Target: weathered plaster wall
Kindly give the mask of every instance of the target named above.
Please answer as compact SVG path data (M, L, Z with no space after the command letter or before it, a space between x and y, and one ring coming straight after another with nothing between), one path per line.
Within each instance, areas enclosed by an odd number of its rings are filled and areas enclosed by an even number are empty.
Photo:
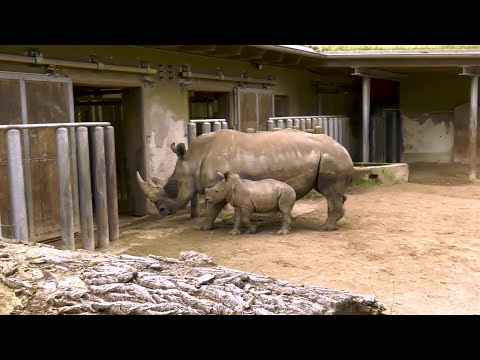
M470 102L455 107L454 112L453 119L455 132L454 141L454 161L460 163L465 164L469 164L470 146L470 132L469 128L470 120ZM477 159L480 158L480 132L477 126ZM480 108L477 109L477 114L480 114Z
M404 145L403 162L411 163L416 162L438 162L447 163L453 161L453 141L454 137L453 124L453 112L426 113L408 112L402 114L403 135Z
M407 78L403 79L400 84L400 107L402 115L404 148L403 161L412 163L421 161L432 162L447 162L458 161L454 154L454 150L458 145L459 141L456 134L459 128L456 124L461 120L454 121L454 109L457 105L467 102L469 98L469 79L463 76L438 72L410 73Z
M400 105L402 112L424 112L453 110L454 107L469 101L470 91L470 83L467 77L454 74L447 74L439 72L421 72L409 74L400 84Z

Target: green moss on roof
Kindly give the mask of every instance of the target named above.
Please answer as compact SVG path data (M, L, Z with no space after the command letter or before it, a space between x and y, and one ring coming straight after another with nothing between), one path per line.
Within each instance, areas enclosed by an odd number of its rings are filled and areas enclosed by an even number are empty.
M350 51L363 50L437 50L460 49L480 49L480 45L305 45L312 48L317 51Z

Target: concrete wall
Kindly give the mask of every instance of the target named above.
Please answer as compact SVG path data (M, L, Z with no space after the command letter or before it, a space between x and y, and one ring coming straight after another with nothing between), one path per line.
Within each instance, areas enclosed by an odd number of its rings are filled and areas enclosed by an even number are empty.
M453 144L454 140L453 121L453 112L426 113L408 112L402 114L404 150L402 161L407 163L422 162L436 162L447 163L453 161Z
M404 150L402 161L407 162L448 162L457 161L458 157L454 157L454 149L459 146L463 148L463 139L456 136L460 124L465 121L457 116L458 120L454 122L454 108L468 101L470 92L469 79L463 76L438 72L411 73L400 84L400 108L402 115Z
M470 132L469 128L470 120L470 102L458 106L454 108L453 121L455 130L454 143L454 161L460 163L465 164L469 164L470 144ZM477 126L477 159L480 159L480 132ZM480 108L477 109L477 114L480 114Z
M150 88L142 88L142 106L145 152L145 159L136 159L139 163L139 169L145 165L145 174L148 179L153 175L165 180L172 174L176 161L176 156L170 149L170 143L187 142L186 125L189 117L188 102L188 90L233 91L234 83L205 80L193 80L186 89L181 87L176 76L180 65L190 65L191 72L214 74L216 68L220 68L225 76L240 77L243 72L248 72L249 76L255 78L265 78L271 74L277 81L273 94L288 96L290 115L313 115L318 113L318 99L312 87L312 81L322 79L306 71L267 66L259 71L252 63L211 58L203 56L187 55L132 46L115 46L85 45L65 46L21 45L19 46L0 46L0 53L6 54L25 55L26 48L39 48L45 58L50 58L74 61L89 62L91 54L96 54L104 64L131 66L139 66L140 61L146 61L155 69L159 64L171 65L175 75L174 79L160 79L155 75L155 85ZM58 73L71 77L74 85L142 87L141 75L98 71L60 69ZM0 62L0 71L8 71L38 73L45 73L45 66L24 65ZM154 211L153 207L149 205L149 211Z

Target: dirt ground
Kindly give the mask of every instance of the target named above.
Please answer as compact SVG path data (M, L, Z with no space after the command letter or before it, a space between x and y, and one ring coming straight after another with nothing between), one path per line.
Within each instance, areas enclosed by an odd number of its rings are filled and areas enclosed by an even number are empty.
M197 220L190 219L188 210L184 210L169 218L159 221L155 214L121 226L121 238L104 251L142 255L153 254L178 258L179 252L190 250L207 253L218 265L265 275L297 283L306 283L344 290L358 294L374 294L387 308L386 314L480 314L480 216L480 183L469 183L467 167L458 165L415 164L410 166L410 182L388 186L379 185L349 190L345 217L339 221L340 230L332 232L321 232L317 229L326 219L326 201L319 195L297 201L291 235L285 236L276 235L281 219L279 215L257 215L259 229L257 234L233 236L227 234L232 226L230 221L231 213L222 213L214 231L196 231L191 227Z

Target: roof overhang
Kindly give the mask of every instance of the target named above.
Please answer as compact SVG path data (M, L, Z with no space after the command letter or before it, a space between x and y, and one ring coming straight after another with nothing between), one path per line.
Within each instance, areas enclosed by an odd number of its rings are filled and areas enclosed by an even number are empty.
M354 51L330 51L318 52L308 47L297 45L142 45L140 46L166 51L248 62L258 65L268 65L307 70L319 74L337 74L350 75L355 68L367 68L406 74L422 71L436 71L458 73L459 68L480 66L480 50L431 50L425 51L403 50L390 50L380 51L376 50Z

